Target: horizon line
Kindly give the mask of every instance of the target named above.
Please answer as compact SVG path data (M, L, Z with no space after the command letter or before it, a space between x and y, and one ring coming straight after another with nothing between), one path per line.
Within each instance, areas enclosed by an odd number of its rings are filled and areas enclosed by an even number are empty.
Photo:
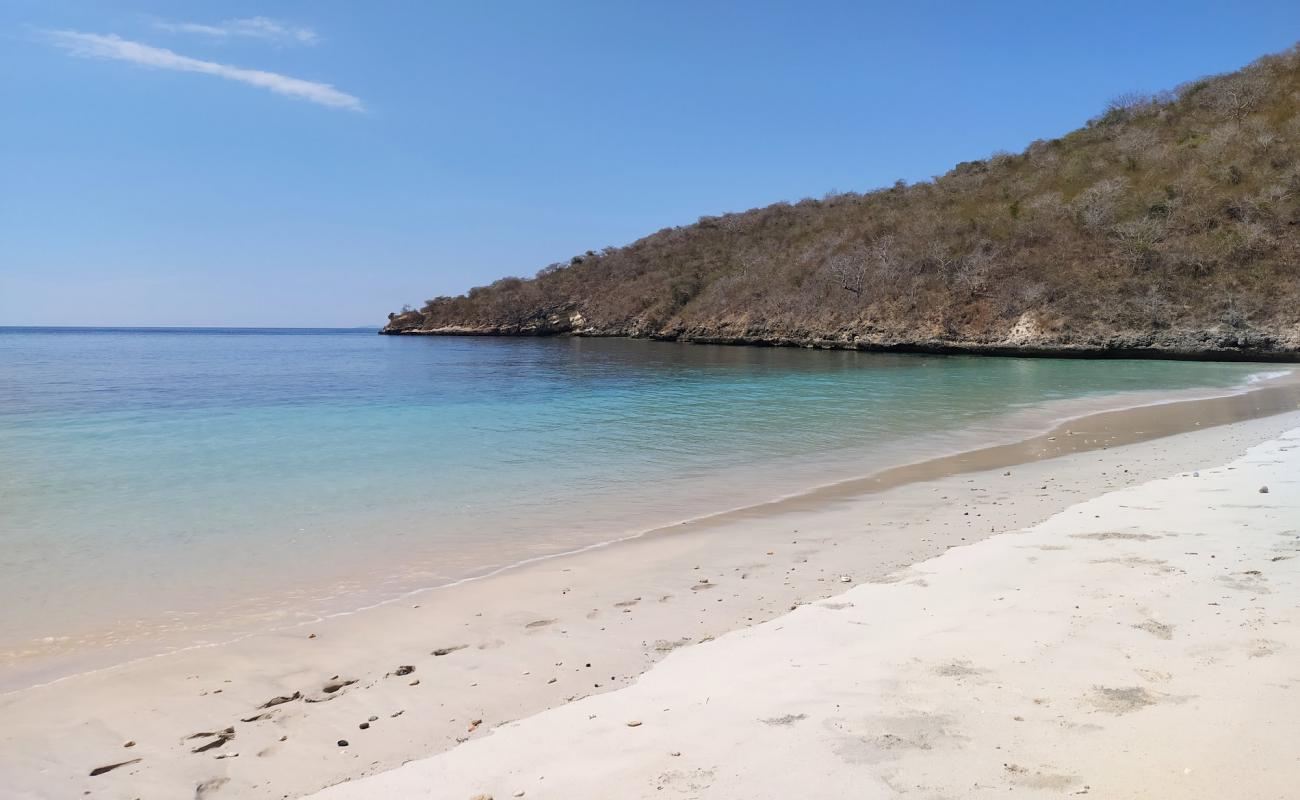
M0 324L0 329L49 329L72 330L366 330L370 329L379 330L384 326L370 324L364 325L333 326L323 325L301 326L266 325L91 325L27 324Z

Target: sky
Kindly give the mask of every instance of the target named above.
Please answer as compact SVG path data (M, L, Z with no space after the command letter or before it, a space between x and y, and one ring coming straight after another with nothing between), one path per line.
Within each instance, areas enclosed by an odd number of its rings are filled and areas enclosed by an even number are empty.
M1100 112L1110 98L1130 90L1153 91L1235 68L1300 40L1300 2L1276 2L710 2L631 2L256 0L133 2L126 0L5 0L0 5L0 325L379 326L389 311L510 275L530 276L545 265L709 215L940 175L956 163L1065 133Z

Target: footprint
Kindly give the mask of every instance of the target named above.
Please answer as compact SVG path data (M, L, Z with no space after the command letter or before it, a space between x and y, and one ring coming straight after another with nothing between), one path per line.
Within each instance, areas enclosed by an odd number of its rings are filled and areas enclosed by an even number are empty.
M956 659L935 667L933 671L937 675L944 677L968 677L982 674L985 671L972 666L971 661Z
M837 756L849 763L876 764L894 761L904 757L910 751L961 748L968 738L952 730L952 719L942 715L921 715L869 719L858 722L843 719L827 721L826 728L839 739L834 748Z
M1265 639L1259 639L1254 641L1252 646L1247 653L1250 658L1260 658L1273 655L1284 646L1277 642Z
M1131 626L1137 629L1145 631L1161 639L1170 640L1175 626L1162 623L1152 619L1148 619L1142 623Z
M1227 588L1252 594L1271 594L1272 592L1267 580L1257 576L1247 575L1243 577L1229 576L1218 576L1215 580Z
M1157 704L1161 701L1162 696L1142 687L1114 687L1094 686L1090 700L1095 707L1102 711L1118 715L1137 711L1145 707Z
M1045 772L1040 769L1031 769L1008 763L1004 765L1004 769L1010 777L1013 783L1032 789L1055 790L1064 790L1078 783L1079 779L1075 776Z
M209 778L197 785L195 793L195 800L202 800L210 794L214 793L231 780L229 777Z
M655 642L654 649L659 652L669 652L680 647L688 645L692 640L688 637L684 637L677 640L668 640L660 639Z
M658 776L656 790L662 790L668 788L675 794L697 794L709 788L712 784L715 774L713 769L699 768L687 771L681 771L675 770L662 773Z

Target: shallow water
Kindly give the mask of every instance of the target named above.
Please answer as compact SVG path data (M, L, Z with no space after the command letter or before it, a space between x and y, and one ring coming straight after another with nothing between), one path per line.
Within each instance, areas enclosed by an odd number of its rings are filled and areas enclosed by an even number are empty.
M701 346L628 340L379 337L369 330L93 330L0 328L0 664L114 646L127 653L214 640L238 632L355 607L529 558L588 545L707 513L747 505L911 459L1018 436L1100 397L1239 385L1268 365L925 356Z

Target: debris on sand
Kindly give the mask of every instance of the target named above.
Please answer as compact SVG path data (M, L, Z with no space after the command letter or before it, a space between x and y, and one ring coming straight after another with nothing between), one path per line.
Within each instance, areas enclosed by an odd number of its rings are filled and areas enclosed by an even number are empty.
M226 735L233 736L234 732L233 726L228 728L216 731L212 731L200 732L192 734L185 739L189 740Z
M126 761L94 768L89 772L89 776L93 777L98 776L116 769L142 761L141 757Z
M265 709L293 701L301 699L302 695L300 691L295 691L292 695L282 696L277 696L258 706L258 709Z
M215 737L211 741L201 745L191 750L192 753L200 753L221 747L235 737L235 732L233 727L229 727L220 731L206 732L202 732L191 735L187 739Z

